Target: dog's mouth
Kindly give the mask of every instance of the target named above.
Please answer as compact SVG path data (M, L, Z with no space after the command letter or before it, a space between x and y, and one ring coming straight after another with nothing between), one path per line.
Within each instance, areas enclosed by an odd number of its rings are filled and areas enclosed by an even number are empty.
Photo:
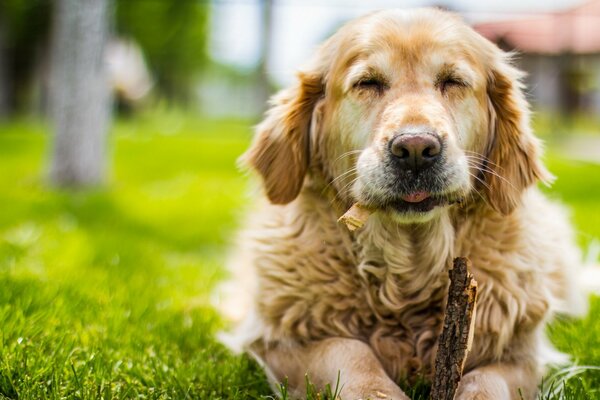
M391 211L402 213L426 213L431 211L437 207L452 205L461 202L461 199L455 196L442 195L429 193L424 191L417 191L385 202L381 208Z

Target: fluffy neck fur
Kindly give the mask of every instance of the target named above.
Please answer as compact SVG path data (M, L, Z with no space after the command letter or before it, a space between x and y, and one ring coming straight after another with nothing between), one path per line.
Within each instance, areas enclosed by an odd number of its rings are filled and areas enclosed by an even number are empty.
M361 276L373 287L377 288L377 300L372 298L375 311L396 314L402 312L406 307L428 302L432 299L432 294L441 288L445 288L447 281L447 268L452 257L454 241L454 231L448 213L444 212L437 217L425 223L404 225L388 220L377 213L372 216L364 228L356 236L358 269Z
M444 208L430 220L422 223L402 224L378 212L371 215L364 227L352 236L353 251L360 276L372 287L379 287L378 302L371 298L372 306L378 303L388 309L386 314L399 312L407 306L427 301L433 292L447 285L447 270L454 255L455 225L457 218L456 213ZM322 184L326 179L316 177L326 175L322 172L309 178L303 195L313 197L337 219L352 204L348 201L341 199L340 195L331 186ZM340 226L341 230L346 231L346 227Z

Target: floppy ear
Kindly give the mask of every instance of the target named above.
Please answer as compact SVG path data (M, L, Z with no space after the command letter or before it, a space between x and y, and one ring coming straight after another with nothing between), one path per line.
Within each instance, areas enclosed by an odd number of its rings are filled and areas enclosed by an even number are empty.
M321 74L299 73L298 81L293 87L283 90L272 99L272 105L263 122L258 125L254 140L250 148L243 157L243 161L259 172L262 177L267 196L273 204L286 204L295 199L300 192L309 163L309 133L314 105L324 93L324 86Z
M545 183L550 183L554 177L548 172L540 160L541 146L539 141L532 133L529 123L529 106L524 96L520 80L523 73L510 65L505 54L501 58L489 73L487 90L489 99L490 129L487 158L489 161L485 166L483 173L486 184L482 187L490 204L496 211L506 215L510 213L519 205L522 193L526 188L540 180Z

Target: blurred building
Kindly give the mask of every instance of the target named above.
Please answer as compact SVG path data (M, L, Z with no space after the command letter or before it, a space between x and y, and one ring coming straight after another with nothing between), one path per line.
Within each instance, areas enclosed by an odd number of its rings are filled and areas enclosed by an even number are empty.
M528 90L532 103L538 108L553 111L580 111L600 113L600 0L592 0L578 6L558 12L546 13L491 22L475 24L474 29L506 50L514 50L518 52L517 62L522 69L528 72Z

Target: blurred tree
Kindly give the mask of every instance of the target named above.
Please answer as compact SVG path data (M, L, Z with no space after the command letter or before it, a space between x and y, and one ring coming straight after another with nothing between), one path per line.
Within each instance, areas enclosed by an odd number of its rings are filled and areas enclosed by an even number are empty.
M53 145L50 173L51 181L58 186L80 187L99 184L103 181L106 161L106 137L110 120L110 96L104 56L109 32L109 20L112 15L110 0L55 0L51 53L50 78L50 109L55 135Z
M8 54L7 43L7 24L6 15L2 8L2 4L0 4L0 120L8 116L10 110L8 94L9 93L10 79L8 74L9 68L7 54Z
M35 75L43 73L46 67L51 2L47 0L0 0L0 114L8 114L18 111L22 111L32 106L35 95L40 89L34 87L33 82L37 80ZM38 83L44 79L37 79Z
M113 0L115 4L116 21L115 28L117 34L132 38L140 44L150 68L156 79L157 94L176 102L187 102L192 94L194 78L208 60L206 53L206 42L208 22L208 2L200 0ZM46 109L46 74L50 56L49 46L50 16L58 1L44 0L0 0L0 93L0 112L10 113Z
M272 90L268 73L268 65L270 61L271 53L271 44L273 32L273 0L260 0L261 14L260 33L259 31L260 41L260 52L258 65L256 69L257 81L258 85L257 90L257 100L266 107L267 101L271 94Z
M116 6L117 24L117 33L121 36L133 38L140 44L145 54L146 59L155 77L157 88L168 100L183 103L188 101L192 93L194 79L207 61L206 48L206 43L208 20L208 2L196 0L117 0Z

